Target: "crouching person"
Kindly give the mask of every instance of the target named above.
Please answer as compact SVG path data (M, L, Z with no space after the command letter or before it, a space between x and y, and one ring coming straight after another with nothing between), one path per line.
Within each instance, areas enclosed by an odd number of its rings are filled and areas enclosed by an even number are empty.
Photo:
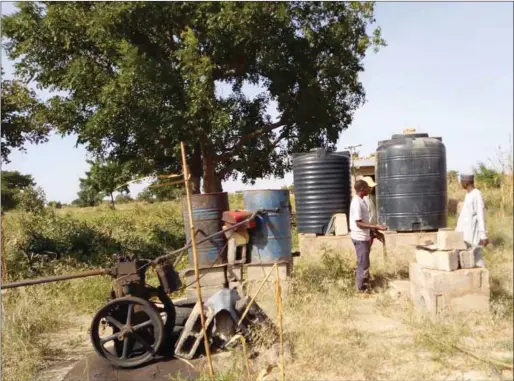
M354 185L355 195L351 202L349 216L350 214L350 235L356 251L357 259L356 286L359 292L364 292L368 290L369 284L370 251L371 247L371 230L382 231L388 230L386 226L370 224L370 219L368 205L364 199L369 194L370 188L366 181L362 180L357 180Z

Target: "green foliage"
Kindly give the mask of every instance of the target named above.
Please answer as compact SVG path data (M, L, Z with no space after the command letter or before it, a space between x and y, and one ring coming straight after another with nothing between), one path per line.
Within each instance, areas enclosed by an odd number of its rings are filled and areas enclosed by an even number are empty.
M10 274L20 278L51 273L55 271L54 267L64 263L73 266L110 266L114 254L134 255L145 258L153 258L184 245L183 223L181 214L174 203L162 203L143 209L136 204L127 209L113 211L103 207L79 209L72 213L73 209L61 209L57 212L50 210L40 214L17 212L8 215L7 225L9 229L8 234L7 257Z
M126 170L125 166L117 162L93 161L87 161L91 166L90 170L86 173L86 178L80 178L80 190L78 194L79 198L78 206L93 206L101 202L104 196L110 196L112 204L115 202L113 194L116 191L128 193L129 191L127 183L131 177Z
M500 188L502 183L502 174L498 171L493 168L487 166L485 163L481 162L474 170L475 182L480 185L489 188Z
M48 207L56 209L60 209L64 206L63 205L61 202L57 201L51 201L49 202L48 203Z
M131 195L125 194L118 194L115 199L115 202L118 204L128 203L133 201L133 199L129 196Z
M166 183L170 183L170 179L159 179L146 188L138 194L138 200L143 201L151 202L156 201L167 201L180 200L185 194L185 190L183 185L166 185Z
M3 211L7 211L16 208L18 201L16 197L19 193L28 187L36 185L31 175L23 175L17 171L1 171L1 204Z
M18 208L26 212L39 214L43 213L45 209L46 197L44 192L41 187L37 187L29 186L22 191L16 194L15 198Z
M292 285L295 297L302 298L308 295L315 297L315 294L328 292L329 288L337 288L341 295L351 295L354 293L355 265L348 258L343 255L330 252L325 252L321 257L320 263L312 263L295 266Z
M47 136L50 131L50 127L45 121L45 105L38 100L34 91L29 89L19 81L15 80L3 80L1 86L1 158L4 163L10 163L8 158L13 148L14 149L24 150L24 145L26 142L35 144L47 141Z
M64 133L75 132L90 151L111 161L127 164L132 174L180 173L179 142L183 139L187 144L193 182L197 187L202 176L205 192L220 191L221 181L241 174L243 183L271 175L281 176L291 168L291 153L321 146L334 147L340 132L351 124L354 112L363 104L365 93L359 77L367 51L385 45L378 28L369 28L374 22L374 4L368 2L66 2L18 3L19 11L3 18L3 30L8 40L6 48L9 59L18 61L16 71L23 79L35 79L43 88L69 91L69 95L50 100L51 120ZM243 86L260 86L260 93L252 98L244 94ZM266 109L273 103L277 104L278 118L274 122Z

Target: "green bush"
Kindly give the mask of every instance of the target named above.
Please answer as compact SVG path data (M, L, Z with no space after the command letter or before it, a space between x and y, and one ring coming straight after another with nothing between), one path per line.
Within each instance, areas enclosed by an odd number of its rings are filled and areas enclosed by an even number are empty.
M502 183L502 174L498 171L494 169L489 167L483 163L479 163L477 168L474 169L475 181L477 184L479 186L491 189L497 189L501 187Z
M58 213L50 209L40 213L22 212L8 213L7 230L7 262L11 278L23 278L29 276L40 276L55 272L55 267L60 263L76 264L90 267L107 266L111 264L114 255L119 254L151 259L183 246L185 240L181 220L173 208L165 208L161 206L161 210L152 213L139 207L119 212L95 207L95 213L71 213L69 209L61 209L64 213ZM74 209L80 211L93 208Z

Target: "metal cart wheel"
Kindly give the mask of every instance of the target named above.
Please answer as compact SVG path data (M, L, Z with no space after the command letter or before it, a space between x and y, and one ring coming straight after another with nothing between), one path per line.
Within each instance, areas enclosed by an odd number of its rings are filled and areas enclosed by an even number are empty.
M95 350L98 354L117 367L128 368L139 366L150 360L156 355L163 340L164 332L163 322L157 309L152 303L137 297L123 297L111 301L101 308L94 317L91 327L91 340ZM106 327L112 329L112 333L104 332Z

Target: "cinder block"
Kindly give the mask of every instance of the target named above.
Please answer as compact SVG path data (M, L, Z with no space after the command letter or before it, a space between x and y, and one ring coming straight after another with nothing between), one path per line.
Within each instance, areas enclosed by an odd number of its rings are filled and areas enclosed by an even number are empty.
M203 340L203 336L201 326L200 309L200 305L198 302L194 308L185 324L184 328L175 346L175 355L189 360L194 357L200 344ZM204 306L205 322L205 326L208 327L214 318L214 312L209 308Z
M220 286L225 287L227 284L226 267L211 267L213 268L199 269L200 283L201 287L208 286ZM186 280L186 284L192 284L196 280L195 276L194 269L187 269L184 274Z
M335 235L338 236L342 236L347 235L349 234L348 223L347 219L346 214L342 213L335 215L334 223L335 225Z
M490 296L489 279L489 274L487 270L482 268L470 269L462 269L450 272L427 269L422 268L418 263L411 263L409 270L409 275L411 286L411 298L415 306L419 309L427 312L433 316L443 313L452 312L457 313L477 311L480 312L485 312L489 311L489 300Z
M459 253L457 250L445 251L433 251L418 249L416 252L416 260L419 265L423 268L433 269L437 270L446 271L453 271L458 269L459 265Z
M466 249L466 245L464 241L462 232L458 232L450 229L440 229L437 233L437 245L440 250L462 250Z
M235 265L231 266L227 266L227 280L229 283L232 282L242 282L244 278L243 271L244 269L242 265Z
M226 287L222 286L203 286L202 288L201 286L202 299L204 302L213 295L220 290ZM187 299L190 299L197 300L197 293L196 284L192 285L186 289L186 295Z
M264 265L254 265L246 267L246 280L250 282L258 281L262 281L273 268L273 264L266 264ZM292 265L285 263L277 264L279 276L281 280L285 280L290 276L291 270ZM274 269L267 281L273 282L276 278L276 273Z
M474 268L476 264L475 261L475 251L479 248L471 248L467 250L460 250L459 253L459 266L461 269L465 269Z

